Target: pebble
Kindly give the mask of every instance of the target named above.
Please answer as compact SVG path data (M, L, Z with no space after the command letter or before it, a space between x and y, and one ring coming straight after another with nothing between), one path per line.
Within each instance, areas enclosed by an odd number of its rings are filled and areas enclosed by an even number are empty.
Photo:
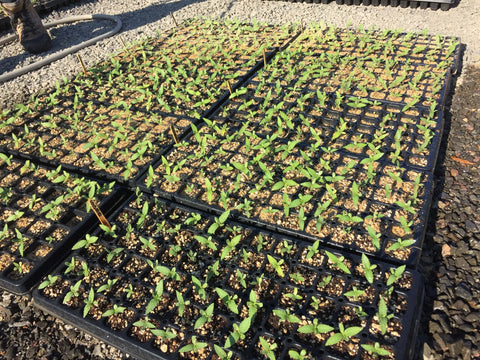
M477 325L478 326L480 326L480 312L470 312L465 318L465 320L471 323L473 323Z
M436 313L431 316L431 317L434 321L438 322L445 333L450 334L451 332L451 327L449 323L448 318L445 314Z
M455 302L451 307L452 309L457 310L461 312L468 313L470 310L470 308L467 303L459 299L455 301Z
M435 360L435 354L431 348L428 343L425 342L423 346L423 360Z
M466 284L463 283L458 286L457 286L455 290L455 294L456 296L466 300L468 301L472 299L472 294L469 288Z
M468 263L465 259L464 257L458 256L458 252L457 255L457 256L455 259L455 266L459 269L467 269L469 268L469 264Z
M442 351L446 351L448 348L445 341L443 339L442 335L439 333L434 333L433 337L435 341L440 347L440 348Z
M478 231L477 225L472 221L471 220L467 220L465 223L465 228L471 233L477 233Z

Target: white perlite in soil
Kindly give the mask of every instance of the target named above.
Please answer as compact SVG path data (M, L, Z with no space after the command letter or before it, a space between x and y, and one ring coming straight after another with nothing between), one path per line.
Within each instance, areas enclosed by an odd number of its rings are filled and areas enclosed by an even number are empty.
M255 19L273 24L293 22L320 22L341 27L374 27L380 29L400 29L417 32L428 30L430 34L461 37L462 43L466 45L464 63L480 62L480 44L478 37L480 26L480 0L461 0L457 6L447 11L437 11L386 6L356 6L338 5L334 2L327 4L312 4L277 1L243 0L219 0L197 1L188 0L168 1L140 0L136 1L124 0L97 0L56 12L44 19L46 23L69 16L91 14L118 15L124 23L121 32L112 37L80 51L79 53L87 67L106 59L112 54L122 50L120 35L126 43L157 35L158 31L163 32L175 25L168 14L173 13L178 22L194 17L229 18L251 21ZM25 54L18 42L4 46L0 51L0 75L33 62L44 56L58 52L111 29L115 23L101 20L67 25L50 30L54 43L53 48L47 53L37 56ZM70 55L62 59L40 69L0 85L0 109L10 108L16 103L21 102L43 89L48 89L63 77L70 78L79 73L81 69L76 56Z

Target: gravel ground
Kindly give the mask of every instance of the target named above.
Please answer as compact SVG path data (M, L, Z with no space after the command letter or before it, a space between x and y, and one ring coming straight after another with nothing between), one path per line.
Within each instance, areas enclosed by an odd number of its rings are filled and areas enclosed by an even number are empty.
M314 21L345 27L349 24L353 26L376 27L382 29L401 29L420 32L427 29L433 34L440 34L460 37L466 48L464 60L466 64L480 60L480 44L478 37L480 10L480 0L460 0L457 6L447 11L437 11L386 6L356 6L338 5L334 2L327 4L307 4L276 1L239 0L179 0L175 1L143 0L134 1L124 0L89 0L83 5L76 5L61 11L55 11L44 20L48 22L71 15L98 14L119 15L124 25L121 33L117 35L79 52L87 66L91 66L121 49L119 35L126 41L134 41L147 36L155 36L158 31L163 31L172 27L174 23L169 15L172 11L178 22L195 16L206 17L235 18L249 21L255 19L273 23L301 22L305 24ZM70 55L65 58L37 71L0 85L0 108L9 107L41 89L50 87L63 76L71 77L80 71L76 55ZM55 42L51 51L43 56L60 51L112 28L112 23L104 20L60 27L50 30ZM19 44L15 43L4 47L0 52L0 73L9 71L38 59L39 57L24 54Z
M477 214L480 206L480 189L476 184L480 171L477 166L480 160L480 44L478 40L480 11L480 0L460 0L457 6L447 12L405 8L311 4L279 2L214 0L202 1L94 0L53 12L46 18L46 22L72 15L98 13L119 15L125 25L120 34L127 43L173 27L170 11L178 21L197 16L262 20L273 23L321 21L340 26L359 26L383 28L401 28L407 31L424 31L460 37L465 46L463 72L457 80L457 86L448 115L443 145L436 172L436 192L420 267L427 280L426 297L418 339L418 359L480 359L480 282L480 219ZM29 296L15 296L0 290L0 358L13 359L125 359L127 355L58 320L34 307ZM10 107L42 89L48 88L63 76L71 77L80 71L76 56L71 55L61 60L32 73L0 85L0 109ZM107 20L66 26L51 30L54 46L50 53L57 52L108 30L112 25ZM91 66L121 49L119 34L83 50L79 53L87 66ZM18 44L10 44L0 50L0 74L40 58L24 54Z
M421 261L421 270L426 278L426 297L423 310L419 344L423 345L424 359L480 359L480 305L478 301L480 297L480 218L478 214L480 207L480 189L478 182L480 171L478 165L480 161L480 64L467 66L464 70L464 79L457 87L451 106L451 115L447 119L447 126L436 171L436 189Z

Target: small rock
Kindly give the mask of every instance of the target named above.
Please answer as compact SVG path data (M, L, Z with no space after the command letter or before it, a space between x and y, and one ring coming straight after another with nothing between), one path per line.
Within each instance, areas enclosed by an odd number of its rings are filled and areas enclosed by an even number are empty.
M433 321L429 321L429 332L434 334L437 333L441 333L443 332L442 328L437 322Z
M467 258L466 259L466 260L472 268L476 268L477 266L477 262L475 258L473 257L469 257Z
M32 324L28 321L18 321L20 322L15 322L11 324L9 324L9 327L30 327L31 325Z
M460 254L456 254L457 256L455 260L455 266L459 269L467 270L471 267L470 266L467 261L466 261L464 257L460 256L458 255Z
M442 301L434 300L433 305L433 310L436 311L444 311L445 309L444 303Z
M442 337L439 333L435 333L433 336L433 337L435 341L439 346L442 351L445 352L448 348L445 342Z
M435 360L435 355L433 351L427 343L424 343L423 348L423 360Z
M465 302L460 299L459 299L450 307L453 309L459 311L463 313L467 313L470 311L470 307Z
M435 313L437 314L432 314L431 319L439 323L443 330L446 334L450 334L452 332L451 327L449 323L448 318L444 313Z
M468 219L465 223L465 228L470 232L474 233L478 232L478 231L477 227L473 221L469 220Z
M450 350L450 356L455 359L457 359L461 358L462 351L463 347L463 340L459 340L455 342L448 344L448 346Z
M450 172L453 177L459 176L458 175L458 170L455 169L451 169Z
M471 343L467 341L467 342L464 343L462 350L462 360L471 360L472 358L472 354Z
M465 318L465 320L471 323L475 323L476 325L480 324L480 312L470 312Z
M11 360L15 359L16 355L16 348L15 350L14 346L11 346L7 348L5 352L5 359L10 360Z
M451 255L451 249L449 245L448 244L444 244L443 243L442 248L441 252L443 258L444 257Z
M465 323L461 325L458 328L463 331L469 333L467 332L471 332L475 330L475 328L469 323Z
M451 316L451 320L452 320L456 327L459 327L465 323L463 316L458 314L454 314L456 315Z
M473 300L472 299L472 294L469 288L465 283L461 283L460 285L455 288L455 295L467 301Z
M92 352L92 356L96 356L101 357L103 356L102 351L102 350L99 344L96 344Z
M438 202L438 207L443 210L448 204L448 203L441 201Z
M42 321L38 321L36 324L37 327L42 330L46 328L48 326L48 322L43 320Z
M460 227L456 226L455 228L455 232L461 237L459 238L464 238L466 235L466 231Z

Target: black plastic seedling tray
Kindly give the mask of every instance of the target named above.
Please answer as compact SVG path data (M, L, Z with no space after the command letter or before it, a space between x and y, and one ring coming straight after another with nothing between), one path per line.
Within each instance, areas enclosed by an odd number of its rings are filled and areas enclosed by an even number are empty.
M96 224L95 216L87 212L87 198L100 202L102 209L108 209L115 205L115 200L107 197L111 192L111 185L98 183L87 179L82 179L58 169L47 168L0 154L0 189L1 193L0 210L0 228L1 232L0 249L0 286L17 294L26 293L47 273L55 267L69 252L72 245L78 237L93 228Z
M388 32L359 32L314 28L305 32L284 50L278 53L267 66L256 75L200 127L192 127L193 133L168 153L145 174L140 183L144 190L206 211L217 212L232 208L239 220L308 239L321 239L329 244L371 254L383 259L415 266L418 261L431 199L433 167L436 161L444 122L443 105L448 94L451 70L458 62L458 45L454 39ZM381 59L372 71L372 55L392 56L393 64ZM386 92L378 88L382 77ZM417 95L408 90L414 82ZM390 90L395 88L400 94L391 95ZM435 75L426 76L427 68ZM322 220L328 227L322 229Z
M59 266L33 295L36 305L140 359L212 359L219 353L232 351L234 359L266 359L269 347L276 359L287 359L291 351L306 352L310 357L321 359L362 359L367 353L363 346L377 344L392 353L394 359L410 359L423 297L423 280L417 272L385 263L251 227L229 220L227 216L215 217L209 214L173 204L145 194L137 194L108 219L115 228L114 235L96 231L90 234L98 239L90 247L76 249L64 264ZM357 330L347 340L327 346L326 341L341 330L341 326ZM310 333L313 328L324 329L316 336ZM236 339L236 331L242 333L241 339ZM281 321L287 315L288 321Z
M276 175L273 181L257 192L257 185L265 182L266 175L260 166L249 166L249 179L237 180L244 175L231 164L237 164L242 152L240 146L224 152L221 161L209 160L208 165L203 167L201 174L194 170L201 166L197 160L188 156L191 152L199 154L198 149L185 148L185 152L179 147L166 159L173 164L182 159L188 159L179 172L173 173L180 180L172 184L170 178L159 175L150 188L144 187L150 176L144 178L143 188L171 200L218 215L227 209L232 209L232 215L239 221L311 241L319 240L324 243L354 251L366 253L381 259L415 267L419 260L425 232L425 224L429 213L433 187L433 176L427 173L395 168L394 166L376 164L375 179L371 184L362 183L369 176L367 166L354 157L334 156L329 161L329 171L318 179L318 188L309 188L307 184L313 182L305 174L305 170L289 177L289 181L294 181L297 185L283 190L275 188L276 184L286 178L284 174ZM305 196L308 201L305 205L292 207L286 216L284 193L286 193L290 204ZM408 246L394 250L390 248L398 239L405 241L415 240ZM353 205L352 188L358 186L358 205ZM282 163L265 162L261 165L278 170ZM299 162L300 157L290 155L289 163ZM214 146L205 157L207 158L222 146ZM213 179L210 187L214 189L209 191L204 179ZM373 242L372 228L378 237L378 245ZM390 198L386 198L387 183L391 190ZM341 181L329 182L330 177L338 177ZM305 167L310 173L319 167ZM327 185L335 192L334 196L328 191ZM320 231L317 226L321 220L323 225ZM342 172L353 164L347 174ZM256 154L246 159L248 164ZM273 174L276 170L268 170ZM322 156L322 161L328 157Z
M399 6L403 8L409 7L414 8L420 7L422 9L426 9L429 7L433 10L437 10L440 8L445 11L449 9L455 2L455 0L388 0L287 0L293 2L301 2L323 4L335 3L339 5L352 5L379 6L379 5L386 6L390 5L395 7Z
M112 180L132 185L134 180L167 148L196 122L216 109L228 98L227 80L234 91L261 66L264 59L270 59L276 50L268 44L281 46L296 34L289 30L259 25L251 25L258 36L246 31L242 32L241 26L234 22L222 24L217 22L187 21L158 40L147 40L128 49L108 62L100 64L89 70L87 75L80 75L70 83L58 85L56 90L38 97L2 118L3 124L0 130L0 148L3 152L27 158L39 163L60 165L69 170L108 181Z

